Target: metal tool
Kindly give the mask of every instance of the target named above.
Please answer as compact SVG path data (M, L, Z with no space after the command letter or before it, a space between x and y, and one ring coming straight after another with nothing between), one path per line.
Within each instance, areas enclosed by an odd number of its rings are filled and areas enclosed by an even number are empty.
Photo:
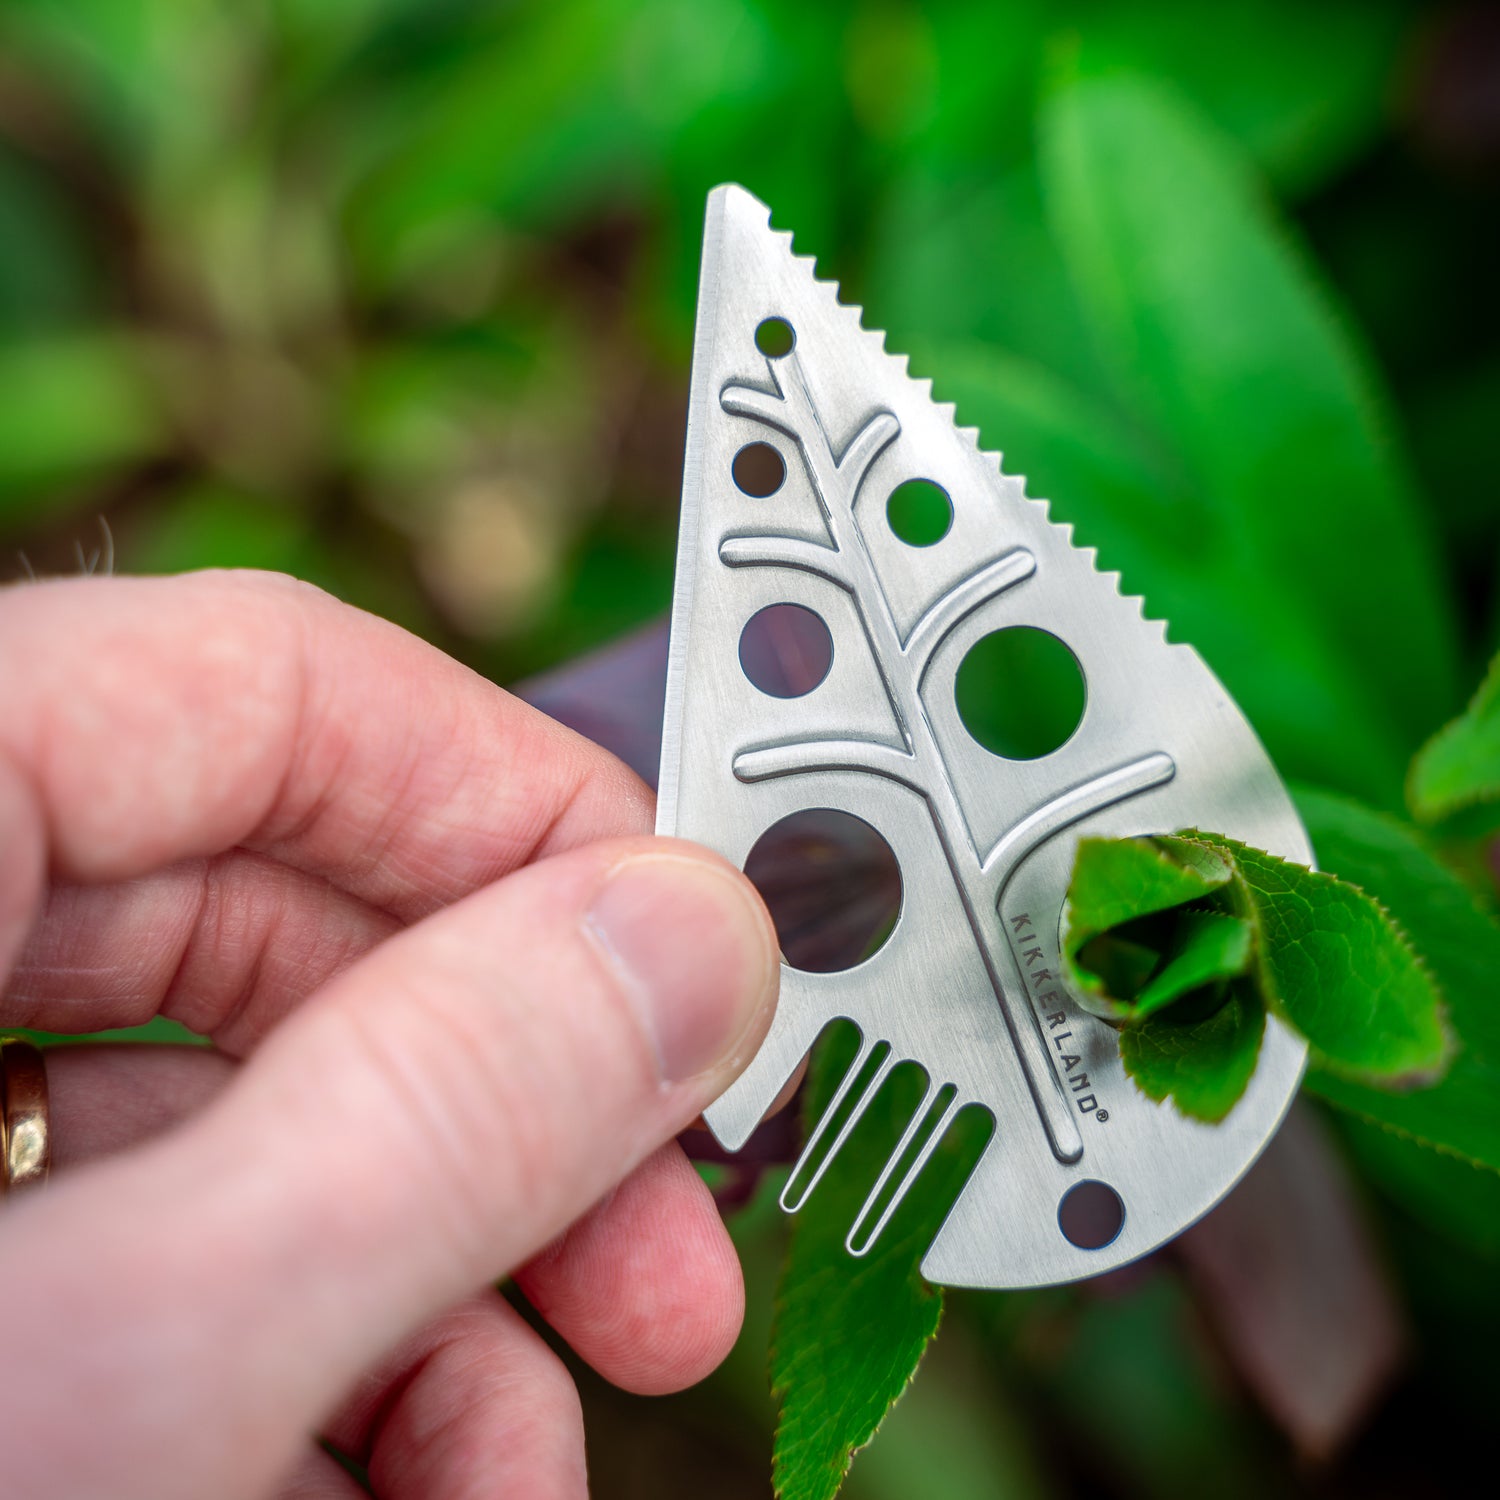
M1273 1134L1299 1083L1306 1046L1272 1017L1249 1089L1222 1125L1199 1124L1142 1095L1121 1068L1116 1031L1077 1007L1059 971L1059 923L1077 839L1205 827L1305 863L1309 845L1270 760L1228 694L1191 648L1173 643L1047 512L907 366L769 222L769 209L740 186L719 186L708 201L695 339L661 771L658 831L702 841L741 866L765 829L800 809L842 809L875 826L902 868L901 908L888 938L872 956L839 973L784 970L775 1025L745 1073L705 1114L726 1149L742 1146L828 1022L846 1016L860 1028L861 1050L789 1179L784 1206L800 1206L896 1063L913 1059L927 1072L928 1091L849 1234L852 1253L868 1252L960 1108L978 1104L994 1114L994 1134L925 1256L923 1274L940 1284L996 1288L1039 1286L1093 1275L1142 1256L1202 1216L1243 1174ZM1030 760L1006 759L975 741L955 703L955 680L969 650L993 632L1021 627L1048 632L1069 647L1087 686L1081 721L1062 747ZM796 683L756 681L749 622L776 605L801 606L796 618L831 645L831 664ZM951 501L951 525L932 545L911 546L893 531L886 500L912 478L933 482ZM1074 1233L1064 1203L1103 1193L1118 1209L1104 1236ZM752 457L770 477L746 478Z

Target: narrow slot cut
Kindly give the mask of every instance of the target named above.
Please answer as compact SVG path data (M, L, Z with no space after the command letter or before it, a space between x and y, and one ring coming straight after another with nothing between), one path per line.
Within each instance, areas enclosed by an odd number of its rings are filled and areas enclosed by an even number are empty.
M920 1175L957 1112L958 1088L949 1083L927 1092L861 1208L846 1240L846 1248L852 1255L862 1256L871 1249Z
M864 1046L846 1073L827 1108L819 1119L796 1162L780 1197L781 1206L788 1213L796 1213L806 1201L874 1098L895 1061L889 1042L881 1040L868 1047ZM836 1125L836 1133L825 1147L825 1141Z

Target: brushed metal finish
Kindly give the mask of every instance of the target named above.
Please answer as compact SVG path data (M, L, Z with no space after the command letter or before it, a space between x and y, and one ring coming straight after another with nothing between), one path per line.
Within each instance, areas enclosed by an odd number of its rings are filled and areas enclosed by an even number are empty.
M883 342L769 223L769 209L739 186L721 186L709 196L697 319L661 766L658 831L700 840L740 865L766 828L802 808L843 808L879 829L902 865L903 902L888 942L851 970L817 975L784 967L781 1002L770 1034L744 1074L705 1114L722 1145L742 1146L821 1030L836 1017L855 1021L864 1043L843 1085L848 1119L830 1144L827 1115L788 1184L787 1207L804 1202L892 1065L914 1059L928 1074L928 1092L850 1233L851 1250L867 1251L960 1107L980 1104L995 1117L994 1136L927 1253L922 1271L936 1283L994 1288L1045 1285L1101 1273L1148 1252L1207 1212L1246 1170L1275 1130L1299 1083L1306 1047L1272 1019L1249 1091L1221 1126L1193 1122L1141 1095L1121 1069L1116 1032L1077 1007L1058 973L1059 922L1076 841L1083 834L1122 836L1204 826L1305 863L1311 852L1286 792L1248 723L1193 649L1175 644L1057 523L977 440ZM1084 717L1065 745L1035 761L1006 760L979 746L960 721L953 684L966 652L990 631L1018 624L1046 629L1068 644L1086 677ZM741 629L759 609L786 601L814 610L827 624L835 653L826 679L801 698L772 698L751 685L736 659ZM1126 1205L1121 1233L1104 1249L1082 1250L1063 1236L1057 1217L1063 1193L1084 1178L1108 1182ZM884 504L896 485L918 477L941 485L953 502L952 526L934 546L909 546L890 530ZM763 499L741 493L730 473L737 452L754 441L774 445L787 469L781 488ZM755 330L768 317L791 324L795 347L778 358L759 353ZM889 1201L883 1201L905 1148L924 1142Z

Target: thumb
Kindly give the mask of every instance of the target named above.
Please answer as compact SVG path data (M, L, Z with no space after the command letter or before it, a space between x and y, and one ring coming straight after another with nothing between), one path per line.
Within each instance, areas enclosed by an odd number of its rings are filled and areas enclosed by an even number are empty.
M131 1157L82 1170L8 1213L0 1245L0 1284L30 1292L6 1311L7 1362L51 1377L18 1387L0 1410L0 1427L22 1434L58 1421L56 1381L65 1382L71 1409L106 1427L74 1450L73 1493L123 1493L122 1476L138 1473L150 1495L257 1494L287 1466L302 1436L382 1353L424 1318L524 1261L701 1111L749 1060L768 1023L776 989L777 945L769 919L748 881L713 854L676 841L638 839L591 846L526 868L394 937L339 976L279 1029L210 1111L190 1128ZM170 1488L157 1467L170 1454Z

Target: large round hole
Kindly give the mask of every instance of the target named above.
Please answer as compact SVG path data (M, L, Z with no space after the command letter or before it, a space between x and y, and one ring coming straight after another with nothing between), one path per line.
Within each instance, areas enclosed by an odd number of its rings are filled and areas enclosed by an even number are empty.
M832 639L824 620L812 610L792 603L779 603L762 608L744 625L739 642L739 660L748 680L761 691L778 698L798 698L816 688L828 674L833 658Z
M779 358L791 352L795 342L795 334L791 324L781 317L769 317L760 322L756 329L755 342L760 352L768 357Z
M775 925L783 955L792 967L818 974L849 969L878 951L893 930L901 902L901 873L896 857L884 837L867 822L849 813L832 809L805 809L780 820L762 834L745 862L745 871L764 899Z
M949 496L943 488L928 480L916 479L904 482L891 493L887 503L887 518L892 531L902 542L915 547L925 547L935 544L947 534L952 522L953 510Z
M1083 716L1086 686L1077 658L1057 636L1031 626L1001 628L983 637L968 650L956 676L955 693L958 712L966 729L982 747L1008 759L1031 760L1055 751L1071 737Z
M1091 1250L1104 1248L1116 1239L1123 1225L1126 1209L1118 1193L1105 1182L1090 1179L1078 1182L1066 1191L1059 1203L1058 1222L1064 1237L1077 1248Z
M763 442L752 442L740 448L732 463L732 476L737 486L744 494L756 498L766 498L778 491L785 479L785 464L779 451L773 445Z

